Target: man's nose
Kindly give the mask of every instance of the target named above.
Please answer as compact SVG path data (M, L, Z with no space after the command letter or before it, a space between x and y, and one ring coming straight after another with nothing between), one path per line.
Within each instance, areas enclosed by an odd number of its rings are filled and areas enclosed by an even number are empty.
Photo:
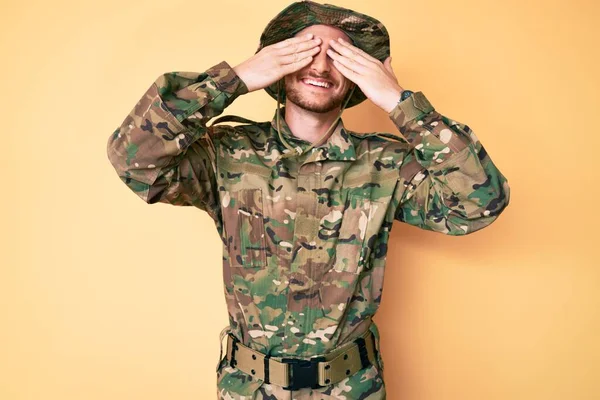
M313 60L311 64L311 68L322 73L323 72L328 72L331 70L333 61L327 54L327 46L322 42L320 46L320 50L314 57L313 55Z

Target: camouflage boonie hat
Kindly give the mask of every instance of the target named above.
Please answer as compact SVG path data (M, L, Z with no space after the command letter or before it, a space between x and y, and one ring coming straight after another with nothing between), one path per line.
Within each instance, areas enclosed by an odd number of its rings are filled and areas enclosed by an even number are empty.
M292 3L284 9L268 23L261 36L259 46L255 54L265 47L294 36L298 32L309 26L320 24L334 26L344 31L352 41L352 44L382 62L390 55L390 41L388 32L383 23L374 18L347 8L305 0ZM366 97L357 84L345 108L349 108L364 101ZM278 81L264 89L273 98L277 100ZM285 92L283 88L281 95L282 102L285 102Z

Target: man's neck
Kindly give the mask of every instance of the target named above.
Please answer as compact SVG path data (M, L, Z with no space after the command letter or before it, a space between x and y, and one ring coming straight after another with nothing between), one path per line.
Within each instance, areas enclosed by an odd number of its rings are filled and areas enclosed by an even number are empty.
M286 100L285 113L284 118L292 133L296 137L307 141L313 143L320 139L331 126L341 110L337 108L327 113L317 113L306 110ZM326 142L328 138L323 141Z

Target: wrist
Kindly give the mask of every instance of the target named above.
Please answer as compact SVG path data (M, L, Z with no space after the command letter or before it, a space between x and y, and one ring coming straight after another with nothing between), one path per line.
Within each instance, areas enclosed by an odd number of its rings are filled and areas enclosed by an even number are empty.
M404 89L402 87L398 86L391 91L387 101L386 102L385 106L383 107L386 112L389 113L394 109L399 102L401 97L401 94Z
M243 68L243 64L239 64L232 68L235 74L247 89L247 92L252 92L256 89L250 86L249 87L250 82L246 76Z

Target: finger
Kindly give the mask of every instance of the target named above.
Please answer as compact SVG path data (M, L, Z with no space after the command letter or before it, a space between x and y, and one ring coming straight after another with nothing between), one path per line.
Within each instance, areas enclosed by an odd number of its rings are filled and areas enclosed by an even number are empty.
M317 46L304 51L298 52L291 54L278 57L279 63L284 65L289 64L300 61L307 57L316 55L320 51L320 47Z
M391 56L384 61L384 66L389 73L393 75L394 74L391 62Z
M301 59L299 57L297 61L287 64L281 66L281 70L283 71L285 75L296 72L297 71L303 68L308 65L312 62L313 58L312 56L308 56Z
M366 59L374 63L379 63L379 60L369 54L363 50L344 40L340 38L339 42L342 46L346 47L359 54L360 54Z
M363 65L341 54L337 53L331 48L327 50L327 54L336 62L341 64L347 68L355 72L355 73L364 74L369 70L369 67Z
M378 63L379 61L361 49L345 41L342 42L343 39L340 38L338 41L333 41L333 43L332 47L334 47L337 51L341 51L337 49L340 48L345 48L352 52L361 56L366 60L371 62L374 63Z
M308 41L313 39L313 34L309 34L305 35L299 36L289 38L279 42L272 45L272 47L278 49L286 47L293 44L297 44L303 42Z
M286 55L291 54L313 48L318 47L320 43L320 39L316 38L311 40L300 42L291 43L287 46L277 50L277 55Z
M334 60L334 66L347 78L353 82L357 84L357 80L360 79L360 75L337 60Z
M331 46L327 54L335 53L343 56L348 60L356 64L371 68L374 64L368 60L364 59L360 54L354 52L348 48L343 46L340 44L334 41L330 43Z

